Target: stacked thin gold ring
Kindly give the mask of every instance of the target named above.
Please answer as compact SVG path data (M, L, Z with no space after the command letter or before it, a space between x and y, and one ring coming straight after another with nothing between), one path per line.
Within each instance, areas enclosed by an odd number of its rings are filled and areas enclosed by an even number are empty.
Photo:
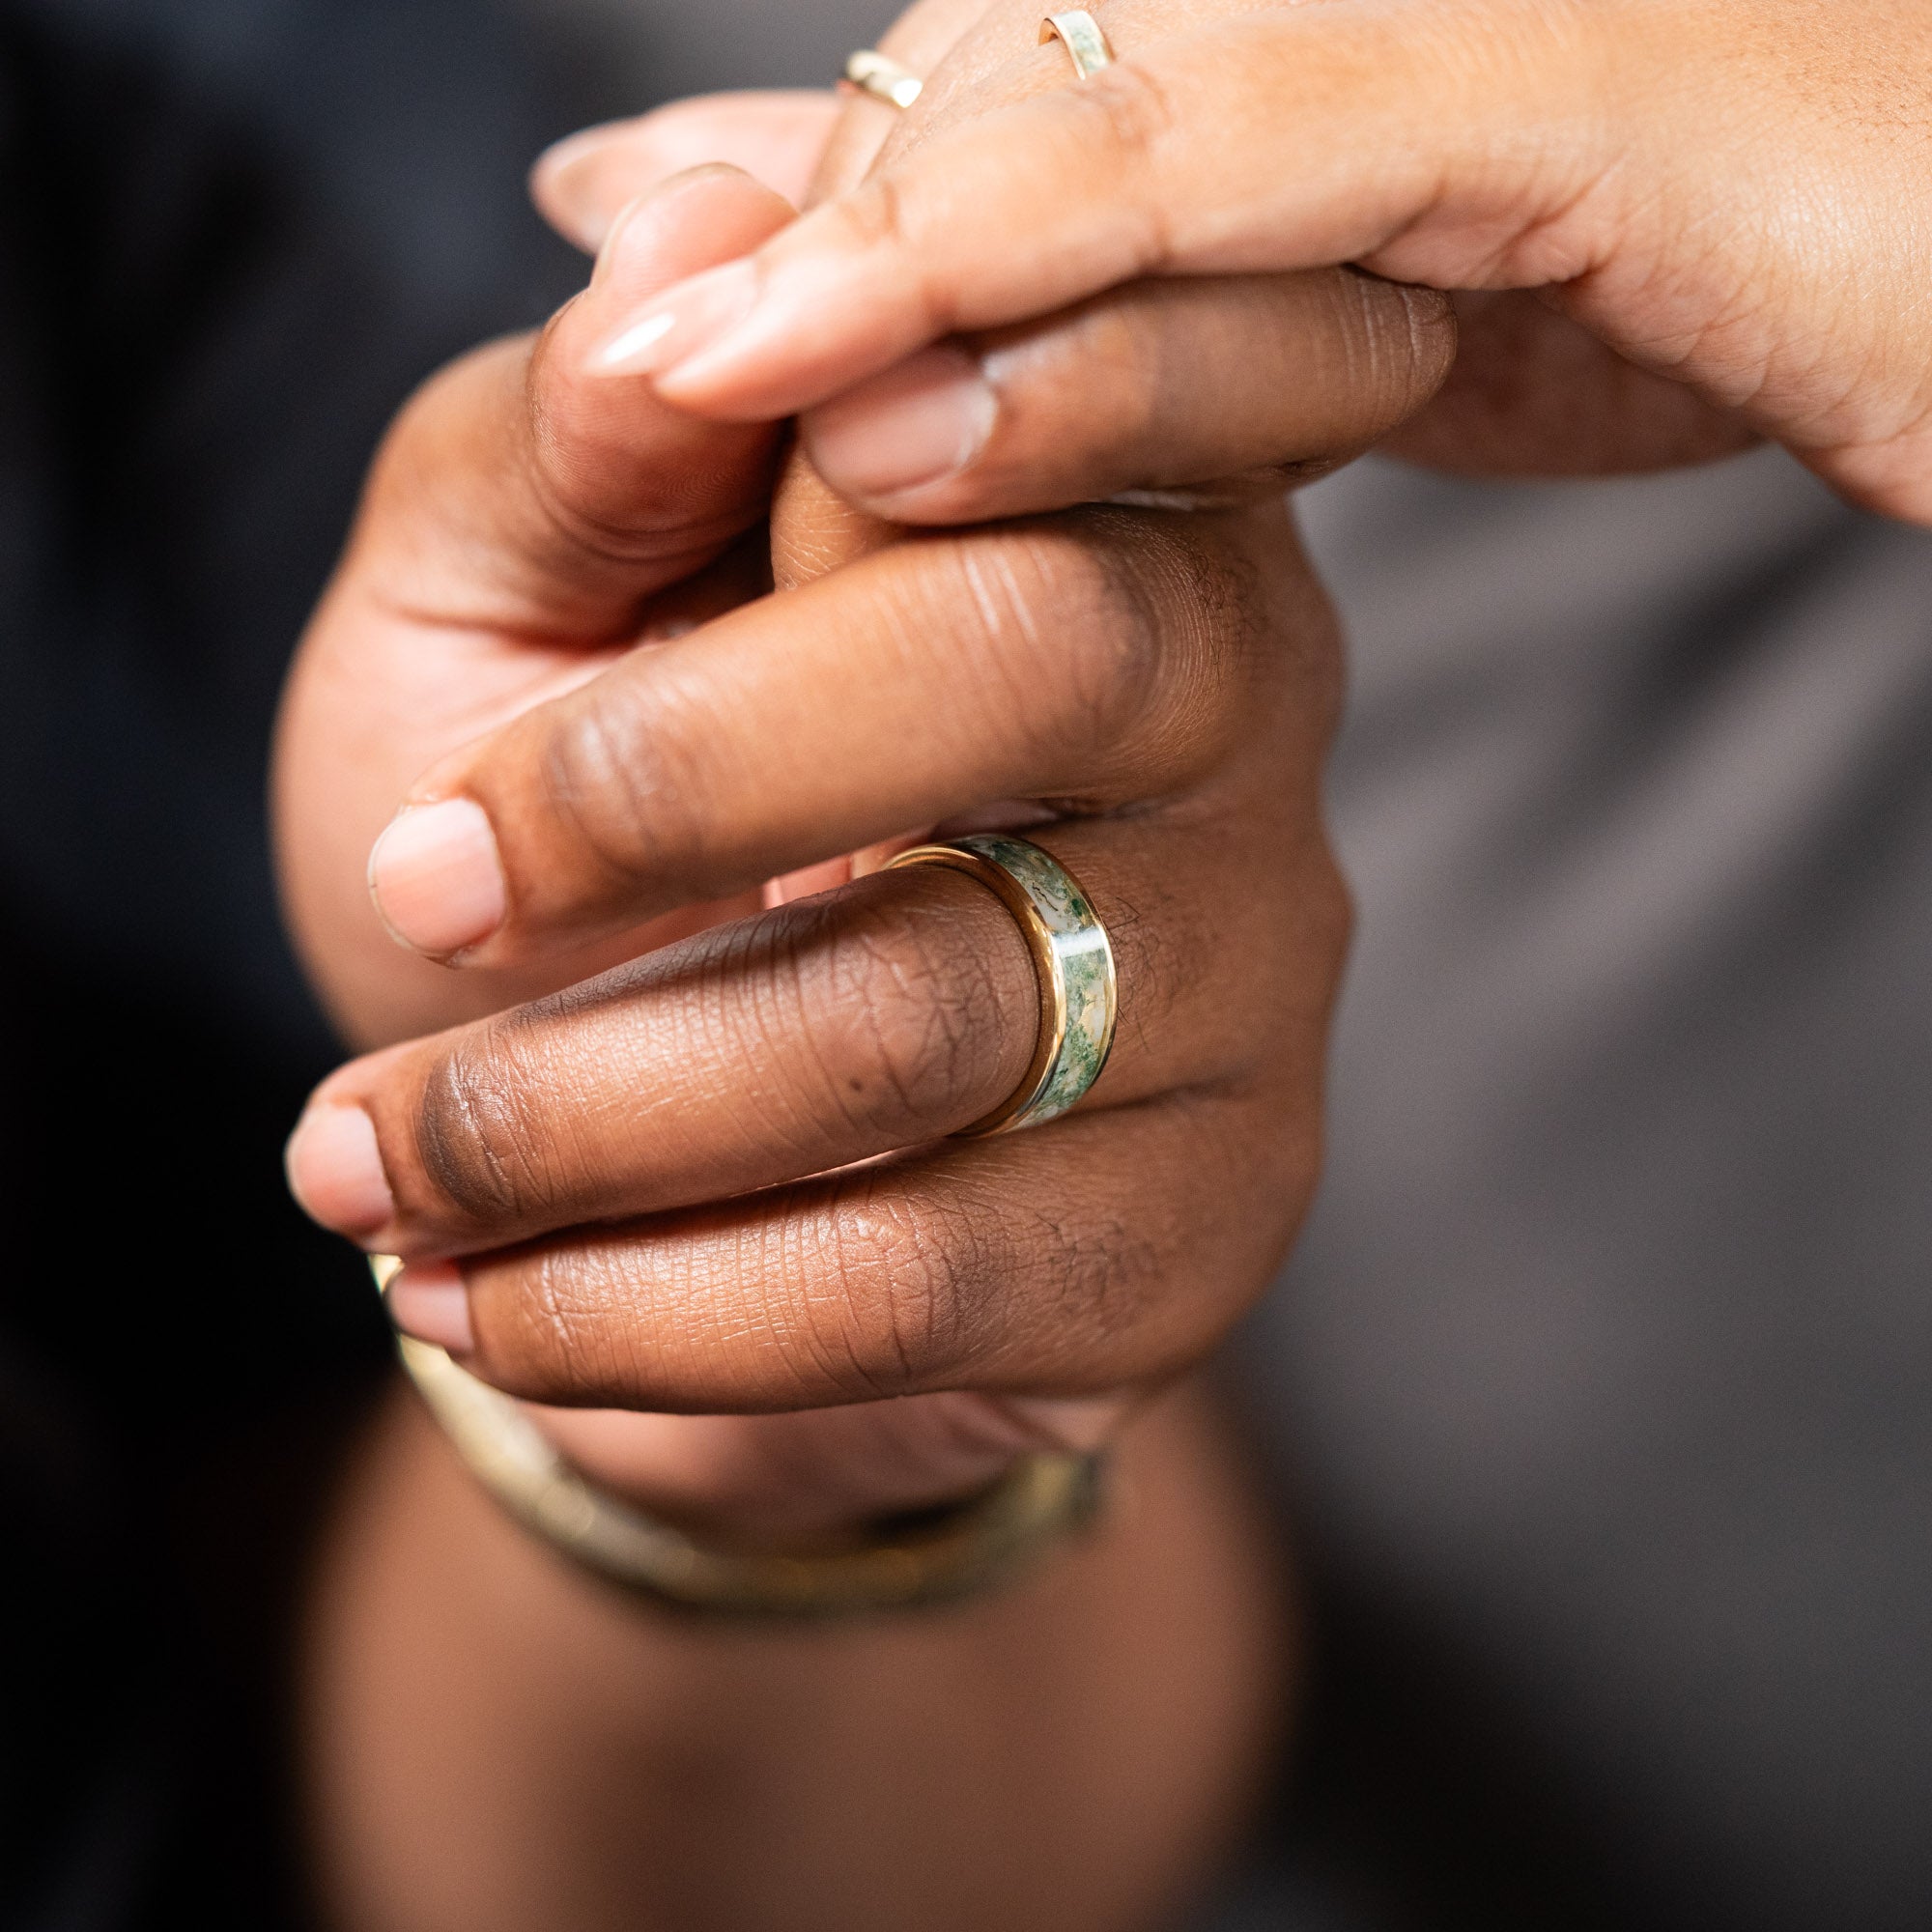
M1058 39L1066 49L1078 78L1087 78L1111 63L1115 56L1103 31L1092 13L1082 10L1073 10L1048 14L1041 22L1038 38L1039 45Z
M1070 10L1043 16L1038 35L1039 45L1057 40L1065 46L1078 78L1087 78L1111 63L1116 58L1102 28L1090 11ZM919 99L924 84L922 78L875 49L863 48L848 56L842 77L852 87L900 111L910 107Z
M842 73L846 82L874 99L900 110L908 108L918 99L924 84L921 78L876 50L867 48L856 51L848 57Z

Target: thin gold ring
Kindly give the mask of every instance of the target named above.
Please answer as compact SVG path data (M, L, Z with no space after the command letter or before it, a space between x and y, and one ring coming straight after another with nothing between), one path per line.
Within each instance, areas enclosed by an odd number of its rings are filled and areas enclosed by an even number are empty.
M1042 20L1038 38L1039 45L1057 38L1066 49L1078 78L1087 78L1111 63L1115 57L1104 32L1093 14L1084 9L1047 14Z
M1008 1101L958 1132L963 1137L980 1137L1043 1123L1066 1112L1084 1096L1105 1067L1114 1038L1118 1005L1118 979L1108 935L1080 884L1059 861L1037 845L1006 834L976 834L952 841L916 846L893 858L886 868L927 864L959 871L990 889L1011 913L1033 956L1039 994L1039 1016L1034 1055L1025 1076Z
M874 49L865 48L853 52L845 63L843 77L849 84L871 97L900 110L911 107L921 95L924 83L921 78Z

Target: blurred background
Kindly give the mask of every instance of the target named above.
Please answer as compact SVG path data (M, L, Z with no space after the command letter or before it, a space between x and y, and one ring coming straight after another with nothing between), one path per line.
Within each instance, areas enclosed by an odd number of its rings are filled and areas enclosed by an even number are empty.
M564 132L699 87L825 80L880 23L880 7L821 0L813 7L627 7L609 0L0 0L0 1198L12 1242L0 1295L0 1538L8 1661L0 1675L0 1924L273 1924L294 1913L274 1700L305 1514L388 1350L386 1328L358 1260L294 1210L280 1181L280 1147L309 1087L338 1057L278 930L263 799L271 716L284 667L346 530L365 466L389 416L422 376L478 340L536 323L582 283L585 265L529 211L523 179L538 152Z
M1932 1921L1932 1325L1924 1228L1932 1151L1932 540L1855 515L1775 453L1672 478L1537 488L1455 482L1368 463L1309 495L1310 538L1350 619L1355 682L1333 804L1364 920L1337 1053L1332 1167L1310 1236L1231 1369L1313 1597L1317 1640L1313 1706L1266 1828L1203 1925L1346 1932L1461 1927L1918 1928ZM302 1924L278 1690L307 1516L386 1358L387 1333L359 1264L285 1203L280 1142L333 1051L277 930L261 799L275 690L387 416L420 377L477 339L537 322L584 273L527 210L523 175L544 144L579 126L707 87L822 83L884 20L862 0L0 0L0 1132L8 1255L0 1295L0 1922L41 1929Z

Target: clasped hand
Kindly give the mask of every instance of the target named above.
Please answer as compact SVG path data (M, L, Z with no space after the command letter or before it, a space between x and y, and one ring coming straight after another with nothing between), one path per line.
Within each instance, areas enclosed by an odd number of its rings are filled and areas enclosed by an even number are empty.
M912 113L795 97L698 102L571 143L538 176L552 217L602 248L591 287L537 342L498 345L438 379L399 422L291 691L277 780L290 906L317 977L352 1036L388 1045L326 1083L293 1146L298 1191L330 1226L410 1256L396 1313L535 1403L660 1412L546 1419L593 1474L775 1535L971 1488L1021 1447L1104 1435L1136 1398L1200 1360L1267 1276L1313 1185L1323 1033L1347 923L1317 804L1337 683L1333 631L1279 505L1280 488L1379 439L1447 466L1551 473L1693 461L1773 436L1851 497L1904 517L1931 517L1918 288L1931 232L1918 180L1930 14L1908 1L1344 0L1293 8L1108 0L1116 65L1077 85L1026 9L925 0L885 44L927 82ZM988 813L1049 845L1088 884L1119 949L1123 1020L1114 1064L1080 1110L1010 1143L943 1139L1006 1096L1032 1046L1032 971L1005 912L966 880L856 869L838 855ZM690 162L735 158L793 197L829 136L828 198L810 215L730 168L639 187ZM389 927L441 966L398 952L361 888L369 849L400 798L371 875ZM800 411L803 452L781 460L772 420ZM834 889L783 906L761 879Z
M293 1184L318 1219L410 1264L390 1293L397 1321L522 1398L587 1471L659 1507L774 1541L975 1489L1025 1448L1096 1442L1143 1397L1197 1364L1266 1281L1306 1205L1316 1174L1324 1034L1349 922L1318 804L1339 689L1336 637L1270 476L1242 475L1178 509L1117 504L985 522L1045 505L1029 464L982 467L971 527L914 536L846 510L767 425L708 424L595 365L614 322L657 290L781 230L793 208L742 171L712 167L633 199L605 237L591 286L538 337L487 347L432 381L394 426L341 568L305 639L282 720L276 787L287 906L311 968L344 1031L371 1050L324 1083L290 1145ZM1274 411L1276 456L1310 464L1368 441L1426 394L1449 357L1441 305L1347 272L1136 294L1009 338L1008 424L1052 452L1057 504L1251 469L1248 426L1122 434L1111 406L1192 357L1264 355L1325 377ZM840 859L935 825L1020 825L1082 879L1114 935L1122 1016L1112 1064L1083 1106L1051 1126L989 1142L945 1138L1005 1099L1028 1065L1037 1017L1033 965L1009 914L972 880ZM755 147L776 110L752 101L719 139ZM876 133L864 102L847 131L848 158ZM635 138L627 185L665 172Z
M870 175L745 259L692 279L626 318L611 348L679 405L724 419L805 410L807 442L938 374L929 344L1025 322L1136 282L1353 265L1455 296L1464 329L1456 374L1398 446L1452 469L1545 473L1657 467L1776 439L1851 499L1890 515L1932 523L1932 366L1924 353L1923 293L1932 236L1922 159L1932 114L1932 9L1922 0L1341 0L1256 6L1248 0L1107 0L1098 10L1118 60L1075 84L1062 48L1034 45L1039 7L999 0L953 43L931 6L915 9L885 45L929 80ZM951 513L948 478L875 478L828 443L827 474L913 521ZM1264 435L1272 369L1261 364L1237 389Z

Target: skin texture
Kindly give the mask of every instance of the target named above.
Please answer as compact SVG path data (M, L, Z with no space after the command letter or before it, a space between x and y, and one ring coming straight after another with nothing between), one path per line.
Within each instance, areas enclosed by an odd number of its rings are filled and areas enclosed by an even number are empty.
M540 340L487 348L427 385L384 447L345 562L306 639L281 720L275 793L291 922L341 1025L373 1052L327 1082L290 1151L296 1185L324 1219L412 1256L397 1313L461 1310L472 1365L537 1403L541 1422L592 1475L719 1534L786 1544L978 1486L1024 1448L1121 1435L1115 1501L1099 1533L1003 1596L950 1616L838 1631L726 1631L669 1620L574 1575L503 1522L407 1399L372 1432L317 1568L306 1665L307 1766L323 1909L341 1926L1153 1925L1199 1881L1254 1799L1293 1679L1293 1607L1231 1445L1186 1375L1268 1275L1314 1181L1322 1042L1348 923L1317 805L1339 683L1334 629L1278 502L1237 487L1201 513L1116 506L915 540L852 514L795 458L775 484L771 432L707 425L582 369L582 344L642 292L768 231L788 213L743 174L686 174L611 224L592 287ZM932 872L852 877L850 853L988 802L1073 864L1116 931L1128 1011L1115 1064L1086 1108L1037 1134L978 1145L934 1140L1009 1087L1031 1045L1032 971L1009 921L972 882ZM401 802L464 806L483 827L485 933L417 957L387 934L363 880L372 844ZM1381 383L1310 402L1358 440L1392 405ZM417 850L384 912L418 924L438 896ZM1321 304L1299 310L1310 353L1347 370ZM769 880L805 867L846 884L793 904ZM1419 396L1445 357L1411 359Z
M439 378L399 425L291 686L278 766L289 907L318 977L351 1034L372 1041L484 1011L653 947L650 957L546 1004L354 1065L326 1085L291 1148L297 1188L320 1219L413 1262L394 1293L398 1314L502 1385L544 1405L779 1412L702 1428L708 1454L671 1453L666 1424L546 1417L581 1462L658 1505L711 1511L764 1530L959 1492L1039 1442L1083 1444L1206 1351L1269 1275L1315 1176L1321 1050L1347 914L1320 829L1316 783L1337 695L1333 633L1273 495L1238 478L1208 512L1112 509L910 542L853 515L794 462L772 535L781 591L667 639L697 610L741 598L773 448L768 431L703 425L583 370L582 348L638 291L785 217L772 196L734 173L684 174L613 224L590 290L536 345L502 345ZM1009 1092L1032 1045L1033 971L1009 919L978 887L947 874L895 874L698 938L678 935L755 905L758 882L985 806L1061 850L1115 925L1128 1023L1090 1105L1049 1133L984 1145L930 1145ZM397 954L362 887L363 858L394 801L468 805L493 838L504 915L447 971ZM1395 408L1386 365L1337 345L1363 312L1351 295L1311 301L1305 280L1287 303L1229 285L1226 327L1301 345L1360 384L1307 399L1305 439L1361 440ZM1217 930L1211 999L1161 931ZM375 1162L359 1190L330 1162L349 1122ZM1416 353L1401 363L1412 406L1447 361ZM800 1406L903 1397L881 1422ZM1099 323L1084 317L1035 335L1048 359Z
M1193 1394L1160 1397L1237 1314L1293 1231L1315 1170L1321 1038L1347 922L1315 806L1336 681L1333 637L1270 494L1399 424L1420 454L1533 470L1684 460L1778 434L1850 493L1913 515L1921 370L1895 333L1921 252L1896 176L1921 14L1909 7L1326 5L1271 13L1114 3L1119 68L1079 91L1015 11L919 10L888 43L933 81L913 116L857 101L833 134L826 212L802 223L741 174L709 171L630 197L695 159L736 159L790 196L816 106L791 98L774 121L703 102L553 156L539 192L603 251L594 287L537 344L500 344L437 381L399 425L289 696L277 778L290 908L318 978L365 1058L325 1087L291 1166L322 1218L413 1257L400 1300L516 1392L590 1472L699 1522L775 1542L972 1486L1030 1443L1121 1438L1132 1494L1092 1548L960 1619L841 1634L694 1632L610 1599L504 1528L407 1404L373 1436L318 1577L309 1697L318 1863L341 1924L557 1924L1119 1925L1157 1922L1238 1816L1281 1705L1286 1608L1224 1442ZM968 1147L935 1138L997 1098L1025 1051L1031 981L1015 936L961 881L867 872L864 851L992 801L1073 864L1121 939L1127 1031L1089 1106L1038 1135ZM759 246L822 277L754 355L653 379L608 356L666 288ZM369 849L395 804L459 806L479 867L378 858L384 913L441 964L394 948L361 888ZM941 474L904 483L908 415L979 424ZM850 507L759 420L804 404L803 444ZM907 538L903 528L1026 513L1040 520Z
M1239 501L1315 477L1400 429L1452 371L1457 327L1446 297L1350 270L1141 282L1015 327L962 333L808 415L800 429L811 465L851 505L902 526L959 524L1049 509L1119 494L1152 493L1167 504ZM801 198L793 143L815 107L823 135L838 134L830 170L848 174L905 138L906 119L862 97L840 108L833 96L714 96L576 135L542 157L531 182L539 205L560 231L595 248L636 193L696 164L725 160ZM883 483L881 441L900 442L907 414L928 413L932 388L964 378L975 392L976 436L916 488ZM937 63L971 10L928 3L905 15L885 41L910 65ZM976 58L989 87L1002 77L983 46Z
M1932 106L1932 9L1918 0L1336 0L1268 9L1214 0L1110 0L1104 24L1120 58L1075 85L1062 48L1033 46L1035 13L1001 0L939 60L880 169L731 269L695 279L624 321L665 317L664 328L627 361L681 406L733 421L817 408L936 341L1038 318L1136 279L1314 270L1342 262L1463 297L1473 344L1465 371L1407 434L1425 459L1537 472L1631 467L1711 454L1758 435L1780 440L1852 499L1906 519L1932 519L1922 293L1932 240L1919 165Z

